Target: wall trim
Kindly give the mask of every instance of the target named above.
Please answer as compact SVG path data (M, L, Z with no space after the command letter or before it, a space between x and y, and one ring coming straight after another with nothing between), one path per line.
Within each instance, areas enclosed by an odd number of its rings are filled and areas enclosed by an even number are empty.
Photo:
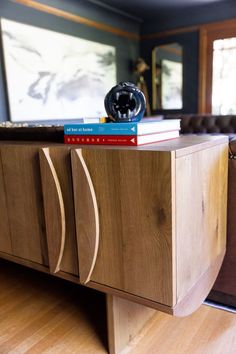
M141 40L145 40L156 39L169 36L178 34L183 33L198 31L200 28L200 26L198 25L194 26L192 26L180 28L175 29L171 30L167 30L162 32L153 33L141 36Z
M99 30L111 33L115 35L125 37L134 40L138 40L140 39L139 35L132 32L124 31L118 28L98 22L89 19L78 15L73 14L64 10L61 10L51 6L40 3L38 1L32 0L10 0L11 2L32 8L38 11L39 11L63 18L70 21L83 24L87 26L95 28Z
M226 27L231 28L235 28L236 24L236 20L234 17L233 19L229 19L220 21L213 22L192 26L183 27L170 30L167 30L162 32L152 33L145 35L141 35L140 39L142 40L146 40L155 39L166 37L178 34L191 32L205 30L209 31L212 30L221 30L225 28Z

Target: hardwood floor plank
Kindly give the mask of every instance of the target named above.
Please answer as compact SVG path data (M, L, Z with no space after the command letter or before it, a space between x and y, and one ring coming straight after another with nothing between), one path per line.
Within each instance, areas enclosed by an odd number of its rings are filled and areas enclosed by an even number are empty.
M99 292L72 284L68 282L0 259L0 354L101 354L108 353L106 339L106 317L105 296ZM190 316L183 318L175 318L158 311L133 341L125 353L136 354L236 354L236 318L235 314L227 312L206 306L201 306L201 308Z
M236 318L234 314L220 310L214 309L203 305L200 309L190 316L183 318L176 318L160 313L156 315L153 321L152 326L149 330L148 335L144 337L137 347L133 348L131 352L133 354L142 354L146 353L151 354L229 354L235 354L236 350Z
M106 330L106 310L105 295L101 294L94 290L83 288L69 282L27 269L21 266L16 265L0 260L0 280L6 279L3 273L7 274L8 282L0 281L0 294L5 293L5 296L0 297L0 354L51 353L57 354L62 353L107 353L105 340Z

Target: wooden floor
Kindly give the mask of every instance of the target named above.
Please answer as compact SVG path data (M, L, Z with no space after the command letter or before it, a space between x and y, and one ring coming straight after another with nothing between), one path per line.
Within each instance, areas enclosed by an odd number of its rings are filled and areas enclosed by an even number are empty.
M15 354L25 353L30 354L39 354L44 353L63 354L82 353L84 354L107 353L106 346L106 320L105 316L106 310L105 295L96 291L75 285L69 282L4 261L0 260L0 354L4 354L8 353Z
M90 354L107 353L105 306L105 296L93 290L84 288L59 279L54 278L5 261L0 260L0 354L47 354L71 354L75 353ZM223 311L204 306L187 318L175 318L158 312L133 342L129 353L136 354L236 354L236 315Z

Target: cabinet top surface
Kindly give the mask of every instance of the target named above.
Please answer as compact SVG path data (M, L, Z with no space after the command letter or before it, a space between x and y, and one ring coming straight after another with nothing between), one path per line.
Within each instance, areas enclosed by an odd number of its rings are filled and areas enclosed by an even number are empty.
M172 152L176 158L193 153L198 151L207 149L217 145L224 144L228 144L229 138L228 136L222 135L214 136L206 134L204 135L196 135L193 134L189 135L182 135L177 138L156 143L133 147L117 146L89 146L73 145L74 148L79 148L88 149L93 148L119 150L132 150L145 151Z
M150 145L147 145L137 148L142 150L159 151L167 151L171 152L171 151L175 152L175 156L178 157L201 150L204 150L216 145L225 143L226 145L228 142L228 136L220 135L216 136L206 135L208 134L202 135L196 135L193 134L189 135L182 135L178 138L170 140L168 140L158 143Z
M228 136L222 135L215 136L204 134L206 135L196 135L193 134L189 135L182 135L178 138L156 143L133 147L127 146L113 146L105 145L101 146L95 145L91 146L85 145L72 145L49 142L17 141L1 141L1 144L25 145L44 146L64 146L68 148L81 149L98 149L121 150L127 150L150 151L162 151L171 152L175 153L175 157L180 157L200 150L204 150L216 145L221 144L228 144Z

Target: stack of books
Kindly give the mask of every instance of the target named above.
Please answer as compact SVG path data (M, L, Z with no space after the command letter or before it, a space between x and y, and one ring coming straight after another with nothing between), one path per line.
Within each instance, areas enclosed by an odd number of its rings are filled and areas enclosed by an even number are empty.
M68 124L64 125L64 144L95 145L115 145L136 146L154 143L179 137L180 123L180 119L150 119L147 121L144 120L136 123L96 123Z

